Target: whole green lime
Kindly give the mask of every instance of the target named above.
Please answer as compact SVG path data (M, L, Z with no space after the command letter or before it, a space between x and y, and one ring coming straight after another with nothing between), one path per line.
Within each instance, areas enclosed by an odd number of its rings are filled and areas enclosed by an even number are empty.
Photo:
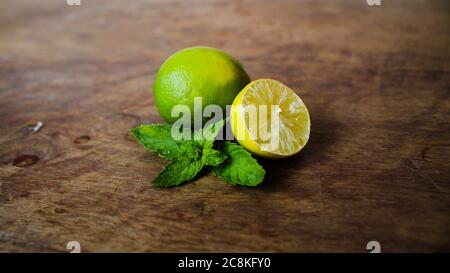
M153 87L156 105L160 114L167 122L172 123L180 118L171 116L172 108L177 105L185 105L189 107L191 111L191 120L193 120L194 110L194 97L202 97L202 107L213 104L219 105L224 111L227 104L231 105L237 94L250 82L250 78L240 63L234 57L220 50L208 47L194 47L181 50L175 53L165 60L161 66L156 76Z

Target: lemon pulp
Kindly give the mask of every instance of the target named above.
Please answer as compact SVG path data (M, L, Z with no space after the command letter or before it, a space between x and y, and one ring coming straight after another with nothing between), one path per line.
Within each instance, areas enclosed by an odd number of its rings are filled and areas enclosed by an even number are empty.
M249 151L260 156L270 158L283 158L296 154L305 146L309 138L310 132L310 119L308 109L298 95L285 85L277 81L269 79L260 79L250 83L236 96L231 107L230 114L231 128L238 142Z

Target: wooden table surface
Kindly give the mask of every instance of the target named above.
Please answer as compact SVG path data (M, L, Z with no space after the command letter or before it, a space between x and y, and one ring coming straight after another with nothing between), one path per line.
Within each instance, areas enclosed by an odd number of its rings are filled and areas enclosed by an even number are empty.
M187 251L366 252L367 241L379 241L383 252L412 251L450 251L450 5L448 1L382 0L382 6L368 6L365 0L321 1L161 1L105 1L81 0L81 6L69 6L63 1L2 0L0 4L0 252L66 252L66 242L79 241L83 252L111 251L152 252ZM152 81L161 62L174 51L194 45L207 45L225 50L239 59L253 79L272 78L282 81L298 93L309 107L312 123L311 140L299 155L285 160L263 162L267 172L265 182L258 188L235 187L222 182L209 173L179 188L161 189L151 187L149 183L168 162L146 151L127 134L128 129L141 123L161 122L152 93ZM33 134L28 128L41 121L44 126Z

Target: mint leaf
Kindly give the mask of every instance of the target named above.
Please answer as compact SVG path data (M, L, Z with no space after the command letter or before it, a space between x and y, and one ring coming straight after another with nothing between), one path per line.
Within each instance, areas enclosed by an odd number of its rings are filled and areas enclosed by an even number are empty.
M226 157L222 152L209 148L204 148L200 146L198 142L192 141L182 141L179 146L181 151L182 151L178 158L168 165L158 176L153 182L154 185L161 187L170 187L177 186L186 181L193 179L202 169L206 165L216 166L223 162Z
M148 150L153 151L157 153L162 157L169 159L174 159L178 157L183 152L180 148L178 143L172 138L171 133L171 125L167 124L153 124L149 125L141 125L130 130L130 131L138 141L140 143Z
M212 147L217 136L221 130L224 126L226 122L225 120L221 120L217 122L209 124L209 125L195 132L194 136L194 140L198 141L204 148L212 148Z
M182 157L175 161L174 161L168 165L164 169L153 182L154 185L161 187L171 187L180 185L181 183L192 179L200 172L204 165L203 162L192 157Z
M231 184L235 185L252 186L256 186L262 182L265 175L265 171L250 154L241 146L230 141L220 142L219 149L221 152L227 156L226 160L221 164L213 168L214 174Z
M227 157L226 155L219 151L212 149L204 149L203 152L202 156L202 160L205 165L216 166L217 166L223 162Z
M222 120L196 132L195 139L175 141L171 136L171 129L170 125L142 125L132 130L134 134L145 147L160 154L165 157L173 160L158 176L153 182L154 185L161 187L170 187L177 186L186 181L193 179L202 169L205 165L217 166L225 160L226 156L221 152L213 149L214 140L222 127L224 126L224 121Z

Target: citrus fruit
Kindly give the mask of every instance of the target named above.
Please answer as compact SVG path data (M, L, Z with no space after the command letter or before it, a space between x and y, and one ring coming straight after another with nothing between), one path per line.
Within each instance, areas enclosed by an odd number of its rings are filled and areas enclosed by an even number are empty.
M185 105L189 107L191 111L192 121L194 113L194 97L202 97L202 107L212 104L219 105L225 111L226 105L230 105L238 93L250 82L250 78L240 63L234 57L220 50L208 47L193 47L181 50L175 53L165 60L161 66L156 76L153 87L156 106L160 114L167 122L172 123L176 121L180 117L171 117L172 108L176 105Z
M233 133L238 142L244 147L251 152L262 157L273 158L284 158L298 153L306 144L309 138L310 130L310 119L308 109L298 95L285 85L277 81L269 79L260 79L252 82L245 87L237 96L234 101L230 110L230 120ZM260 110L266 108L266 111Z

